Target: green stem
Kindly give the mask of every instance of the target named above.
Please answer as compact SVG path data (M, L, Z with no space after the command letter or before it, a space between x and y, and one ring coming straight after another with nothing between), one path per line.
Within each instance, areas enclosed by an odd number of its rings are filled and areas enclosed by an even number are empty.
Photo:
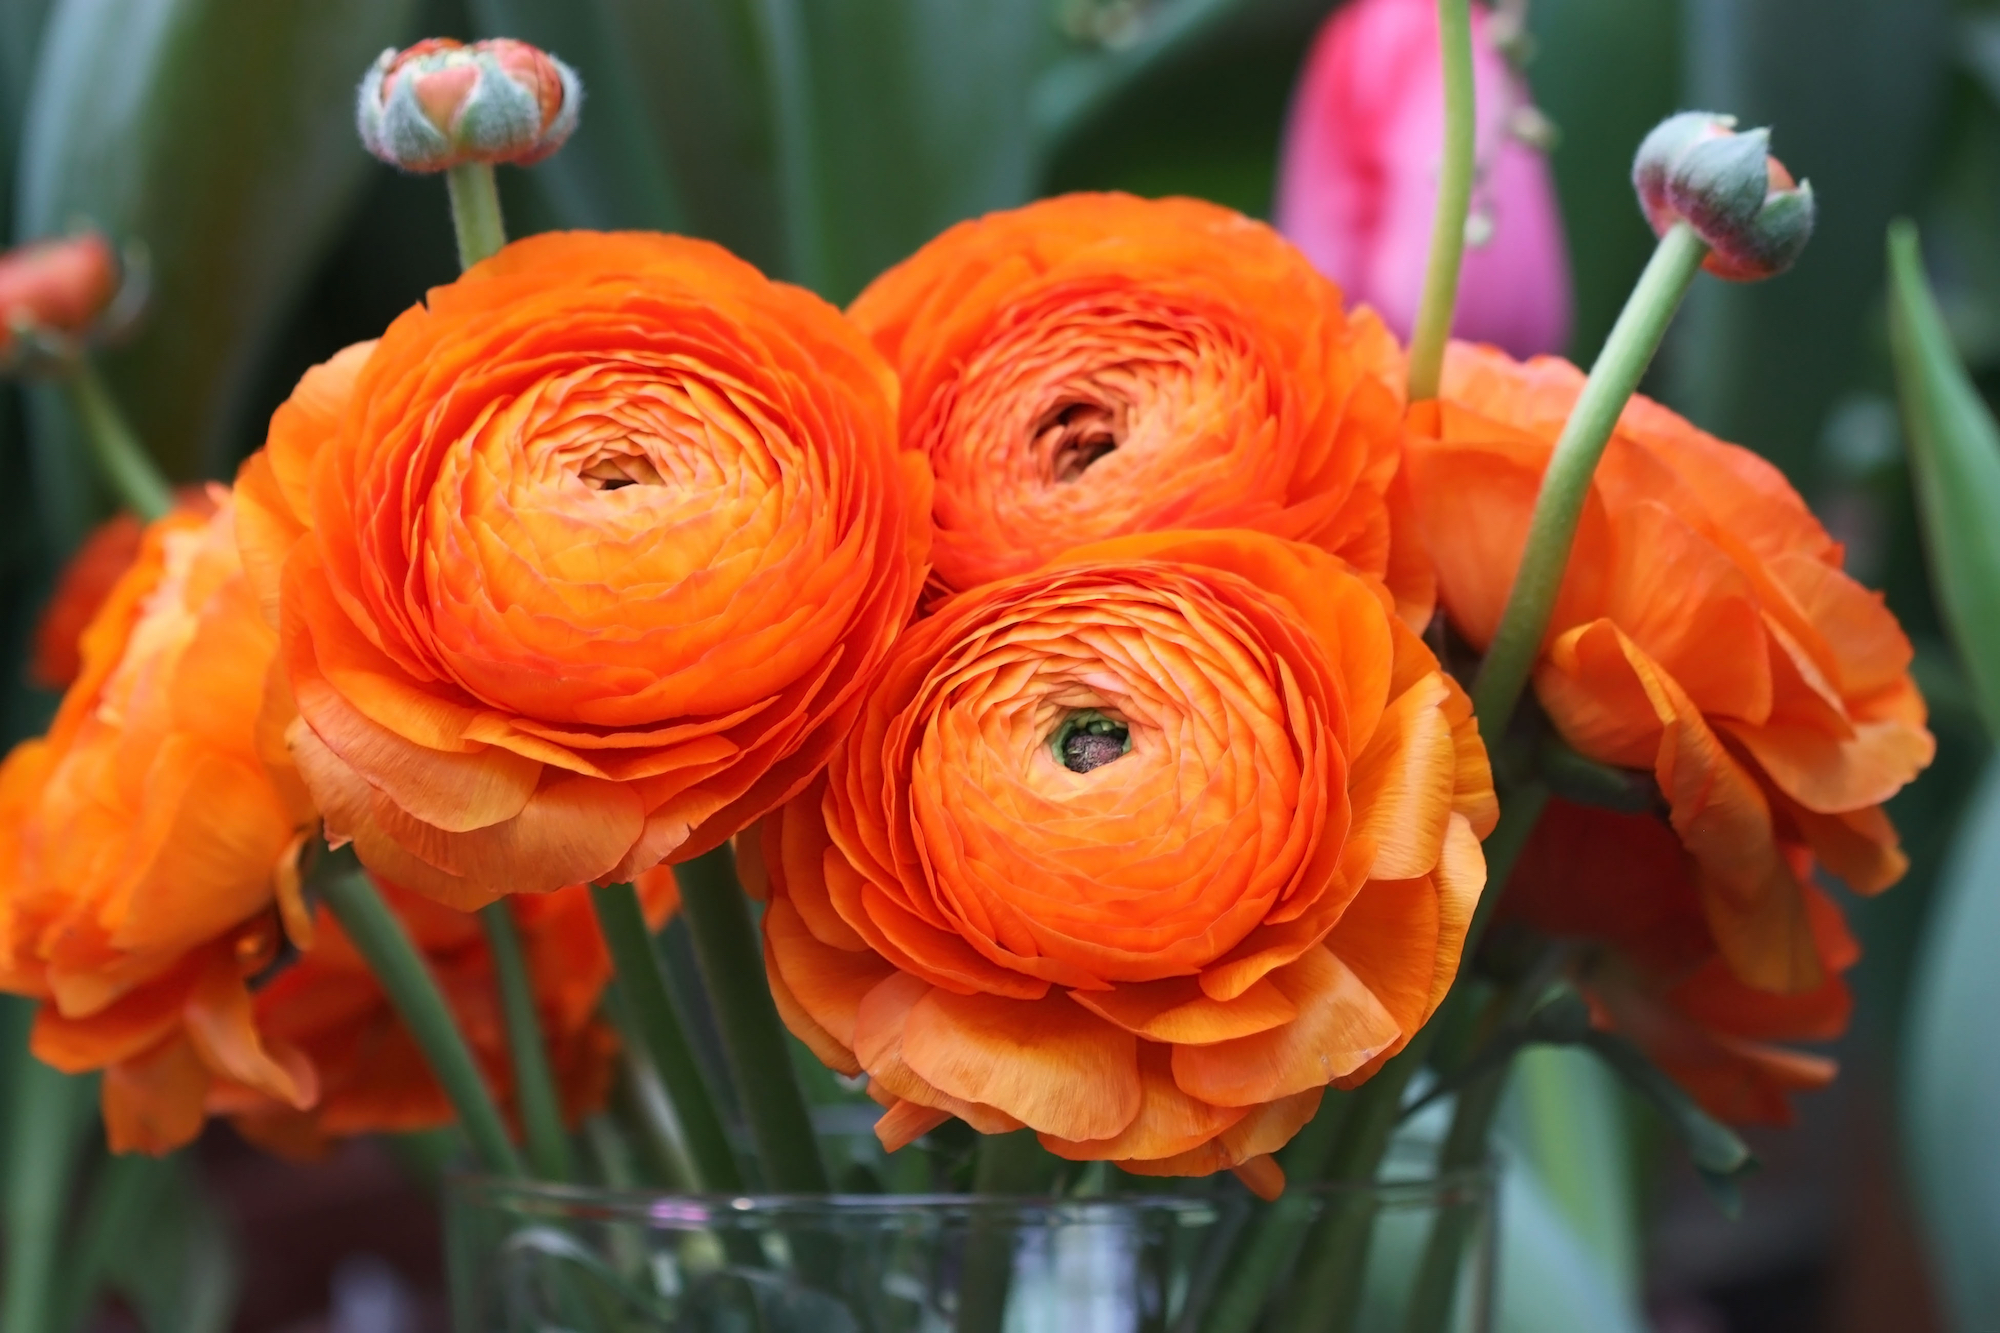
M766 975L760 943L727 844L674 868L682 897L682 912L693 938L698 964L721 1031L727 1060L770 1188L780 1193L826 1193L831 1188Z
M1424 286L1409 357L1409 398L1413 403L1437 398L1455 308L1476 166L1476 116L1470 0L1437 0L1445 102L1445 140Z
M1528 783L1505 793L1498 822L1482 847L1487 867L1486 883L1467 930L1460 957L1460 977L1478 949L1492 917L1503 898L1508 879L1536 827L1551 795L1541 783ZM1445 1002L1464 992L1464 986L1455 983Z
M1317 1114L1282 1151L1281 1160L1289 1184L1286 1192L1271 1204L1263 1206L1232 1248L1219 1288L1201 1325L1202 1333L1252 1333L1279 1280L1296 1259L1313 1218L1313 1200L1306 1192L1323 1178L1355 1100L1355 1094L1329 1090Z
M1498 629L1484 659L1471 693L1482 736L1491 751L1503 736L1546 633L1594 472L1622 411L1654 357L1668 327L1708 253L1708 247L1687 223L1677 223L1665 234L1606 341L1552 453L1533 512L1525 549Z
M525 1175L523 1164L475 1061L430 970L402 926L365 873L352 865L315 876L315 888L389 997L449 1099L484 1168L495 1175L518 1177Z
M761 56L777 162L778 188L790 279L826 296L830 276L819 220L816 152L810 76L803 19L798 0L753 0L751 9Z
M447 168L447 185L461 268L467 269L498 252L507 243L507 239L494 169L490 163L466 162Z
M148 523L165 516L174 506L171 488L131 427L89 356L80 356L70 374L61 381L83 430L84 437L101 479L113 490L121 505Z
M1455 1307L1465 1248L1477 1219L1473 1208L1452 1205L1442 1199L1412 1290L1405 1321L1405 1333L1439 1333L1446 1328ZM1475 1080L1461 1092L1439 1161L1439 1177L1443 1178L1484 1166L1490 1158L1489 1136L1511 1069L1511 1062Z
M653 941L631 884L593 885L592 892L601 932L614 963L621 1003L615 1009L626 1022L625 1039L644 1048L669 1093L700 1189L727 1194L743 1190L743 1179L720 1118L672 1001Z
M77 1164L90 1118L85 1111L94 1081L66 1075L40 1062L24 1049L19 1054L13 1097L5 1197L6 1264L4 1302L0 1302L0 1326L7 1333L54 1333L53 1316L62 1295L55 1280L59 1258L64 1251L63 1216L74 1187Z
M513 1068L515 1099L526 1137L529 1162L538 1178L559 1183L574 1180L575 1170L523 947L509 899L500 899L478 912L494 964Z
M1004 1326L1016 1234L1015 1220L1004 1211L1011 1199L1045 1194L1053 1184L1059 1161L1041 1147L1034 1130L1026 1129L981 1137L975 1161L972 1197L975 1203L995 1205L993 1209L975 1209L967 1234L959 1296L958 1333L998 1333Z
M83 1326L116 1259L128 1251L137 1239L136 1233L146 1223L181 1163L172 1157L157 1158L138 1153L108 1155L96 1173L60 1278L60 1306L52 1326L57 1333Z

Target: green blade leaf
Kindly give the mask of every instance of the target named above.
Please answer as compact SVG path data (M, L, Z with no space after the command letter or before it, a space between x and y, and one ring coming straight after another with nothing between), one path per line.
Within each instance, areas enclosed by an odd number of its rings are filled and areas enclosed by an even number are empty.
M406 35L416 9L413 0L327 0L312 4L272 4L267 0L59 0L51 12L26 116L15 205L19 236L55 234L86 217L120 241L143 241L151 256L153 303L139 337L106 361L111 380L141 434L178 478L225 471L233 465L236 437L257 424L239 420L240 398L275 325L321 258L369 165L352 127L354 87L370 58Z
M1916 228L1900 221L1889 231L1891 342L1932 578L1948 629L1970 679L1989 733L2000 738L2000 431L1959 360L1923 270Z
M1992 1151L1993 1126L2000 1123L2000 1047L1993 1039L1993 1015L2000 1010L2000 971L1992 963L2000 947L2000 766L1990 767L1963 820L1959 837L1937 889L1913 976L1915 981L1906 1024L1903 1119L1916 1201L1931 1241L1929 1255L1958 1328L1986 1327L2000 1304L2000 1269L1992 1261L2000 1242L2000 1162Z

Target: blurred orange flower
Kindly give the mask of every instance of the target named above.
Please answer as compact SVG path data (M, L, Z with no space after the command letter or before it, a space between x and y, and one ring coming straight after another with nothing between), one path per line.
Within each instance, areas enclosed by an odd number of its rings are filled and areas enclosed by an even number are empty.
M318 1156L335 1139L366 1133L411 1131L449 1125L456 1114L418 1047L367 966L327 910L319 909L314 948L286 967L256 994L259 1030L303 1052L317 1072L322 1095L311 1109L299 1109L247 1088L226 1088L211 1099L211 1111L229 1114L244 1136L287 1156ZM598 1003L613 969L601 940L587 887L578 884L546 895L517 896L512 902L564 1113L572 1123L602 1106L611 1081L618 1039L598 1016ZM427 960L458 1025L504 1111L513 1112L513 1077L498 985L484 931L476 918L385 883L382 894ZM673 872L662 866L641 876L636 883L648 921L656 930L679 906Z
M836 310L702 242L647 234L562 233L518 241L400 317L377 344L356 345L309 373L274 417L266 449L246 463L241 479L245 563L282 630L284 666L301 718L289 738L333 841L351 839L371 871L457 907L638 872L710 849L806 783L860 708L863 685L913 610L928 552L929 471L922 457L896 449L894 375Z
M96 232L26 244L0 255L0 358L12 350L18 326L72 334L84 332L114 296L118 278L118 262L105 238Z
M1807 996L1827 985L1832 964L1815 925L1810 870L1815 860L1863 894L1887 888L1906 868L1895 831L1879 807L1931 760L1924 705L1908 674L1912 648L1881 599L1841 572L1842 552L1774 467L1641 398L1626 409L1594 480L1569 568L1534 676L1535 694L1559 734L1586 757L1655 775L1713 946L1737 980L1762 992ZM1416 408L1409 477L1446 611L1459 634L1482 650L1495 630L1522 548L1541 471L1584 376L1553 358L1519 364L1490 349L1455 346L1447 363L1442 404ZM1548 857L1539 872L1564 878L1567 891L1544 890L1540 901L1586 903L1615 881L1582 878L1581 860Z
M237 552L234 508L220 488L212 517L179 512L148 527L136 560L113 587L81 640L82 667L47 735L18 745L0 769L0 987L43 1000L31 1040L36 1056L65 1071L105 1070L101 1099L113 1149L166 1152L198 1132L211 1086L227 1080L297 1108L313 1103L317 1080L299 1050L259 1034L248 983L271 963L280 947L280 913L302 932L305 924L292 867L311 810L297 779L262 762L283 748L258 722L276 644L244 578Z
M1837 1071L1833 1061L1779 1044L1830 1041L1844 1032L1853 1002L1841 974L1860 957L1837 906L1800 871L1810 937L1822 976L1818 986L1792 994L1775 994L1748 986L1736 977L1718 951L1703 910L1696 865L1669 825L1659 818L1587 807L1556 799L1546 808L1506 886L1499 912L1549 934L1585 941L1577 977L1600 1025L1625 1034L1712 1114L1736 1123L1790 1124L1794 1117L1788 1094L1825 1087Z
M124 511L94 528L65 566L37 625L29 675L36 684L56 691L67 687L81 670L80 638L115 585L139 554L145 525L134 515ZM174 492L177 507L201 518L214 512L214 501L206 487L184 486Z
M1187 199L1148 200L1110 194L1065 196L954 226L874 282L849 312L896 367L903 384L901 429L905 445L928 454L935 470L936 580L949 591L1033 570L1069 547L1118 535L1174 528L1250 528L1316 544L1389 581L1418 622L1429 612L1430 592L1422 565L1392 548L1387 500L1398 461L1401 353L1372 312L1343 313L1340 290L1273 230L1222 207Z
M1383 585L1319 549L1254 532L1134 535L1079 549L1039 573L996 582L949 599L900 642L862 720L818 784L765 820L759 852L770 900L763 922L771 985L790 1028L832 1067L869 1078L888 1109L876 1132L891 1149L956 1114L986 1133L1031 1126L1054 1153L1169 1176L1236 1168L1265 1193L1283 1183L1269 1155L1314 1114L1326 1085L1361 1082L1420 1027L1450 986L1485 869L1479 841L1496 816L1490 777L1465 696L1397 617Z

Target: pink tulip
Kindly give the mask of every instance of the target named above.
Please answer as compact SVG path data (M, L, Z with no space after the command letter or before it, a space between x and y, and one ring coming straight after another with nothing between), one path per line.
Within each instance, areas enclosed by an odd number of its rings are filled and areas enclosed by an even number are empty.
M1277 226L1354 300L1375 307L1400 337L1409 337L1421 298L1443 142L1443 91L1435 0L1355 0L1334 13L1315 39L1291 108L1277 191ZM1481 4L1473 4L1478 176L1454 324L1457 337L1498 345L1518 357L1565 349L1570 319L1570 286L1561 220L1546 159L1520 132L1536 121L1527 89L1490 39L1491 17Z

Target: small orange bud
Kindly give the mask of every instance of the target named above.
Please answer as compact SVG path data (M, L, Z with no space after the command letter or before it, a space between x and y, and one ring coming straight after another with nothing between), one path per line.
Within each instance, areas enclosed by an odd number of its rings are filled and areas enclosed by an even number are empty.
M0 362L9 359L22 333L43 332L73 335L86 331L112 299L117 286L118 265L113 250L101 234L90 231L73 237L33 242L0 255Z
M434 172L467 162L533 164L557 150L577 126L582 87L574 72L560 61L525 42L502 38L468 44L432 37L399 52L386 50L367 73L358 92L357 127L365 147L379 159L409 171Z

